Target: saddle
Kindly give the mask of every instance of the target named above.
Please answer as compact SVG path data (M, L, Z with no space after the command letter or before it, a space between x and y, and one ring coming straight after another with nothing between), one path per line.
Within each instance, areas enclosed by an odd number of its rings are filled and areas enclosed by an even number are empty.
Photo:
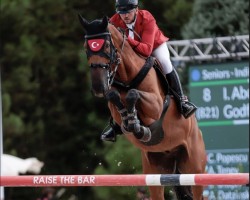
M166 95L170 94L169 85L165 77L164 72L163 72L161 63L155 58L154 57L154 62L153 66L157 74L157 76L161 83L164 89L165 95Z

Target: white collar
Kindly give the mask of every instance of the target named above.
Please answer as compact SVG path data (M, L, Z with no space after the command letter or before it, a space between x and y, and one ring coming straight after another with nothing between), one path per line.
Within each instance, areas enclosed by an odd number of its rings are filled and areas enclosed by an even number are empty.
M135 20L131 23L130 24L126 24L127 27L131 29L133 29L137 18L137 14Z

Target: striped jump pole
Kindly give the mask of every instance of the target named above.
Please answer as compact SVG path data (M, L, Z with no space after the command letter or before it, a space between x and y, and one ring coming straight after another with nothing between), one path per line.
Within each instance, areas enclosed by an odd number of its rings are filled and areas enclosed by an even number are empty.
M49 175L45 176L41 175L37 176L0 176L0 186L9 187L45 187L49 186L53 187L62 186L68 187L73 186L175 186L184 185L188 186L199 185L203 186L208 185L245 185L249 184L249 173L240 173L236 174L176 174L171 175L167 174L129 175Z

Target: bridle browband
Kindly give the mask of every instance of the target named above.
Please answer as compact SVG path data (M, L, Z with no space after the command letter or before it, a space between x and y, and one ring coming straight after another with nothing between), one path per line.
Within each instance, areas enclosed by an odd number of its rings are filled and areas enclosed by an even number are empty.
M109 32L103 32L105 33L93 34L89 35L85 35L85 39L90 39L103 36L107 35L111 35L111 33Z

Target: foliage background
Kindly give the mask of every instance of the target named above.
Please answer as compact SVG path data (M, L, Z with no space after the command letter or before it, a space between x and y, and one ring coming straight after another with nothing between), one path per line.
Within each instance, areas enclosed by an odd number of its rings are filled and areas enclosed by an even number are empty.
M141 173L140 152L120 136L116 143L103 143L99 138L101 132L108 122L109 114L106 103L103 99L94 98L90 91L90 83L85 55L83 49L84 34L78 21L77 13L80 13L89 20L100 18L105 15L112 16L114 12L114 0L105 0L83 0L79 1L73 0L1 0L0 26L1 30L0 59L2 88L3 118L3 129L4 153L11 154L23 158L36 157L46 163L41 174L112 174ZM151 11L155 17L159 26L170 39L174 40L221 36L228 36L249 34L249 2L245 0L163 0L151 1L145 0L140 2L140 7ZM87 200L124 199L135 199L135 188L131 187L119 188L90 188L84 187L67 188L65 192L60 199L83 199ZM41 188L5 188L6 200L35 199L41 194ZM185 78L185 71L179 74Z

